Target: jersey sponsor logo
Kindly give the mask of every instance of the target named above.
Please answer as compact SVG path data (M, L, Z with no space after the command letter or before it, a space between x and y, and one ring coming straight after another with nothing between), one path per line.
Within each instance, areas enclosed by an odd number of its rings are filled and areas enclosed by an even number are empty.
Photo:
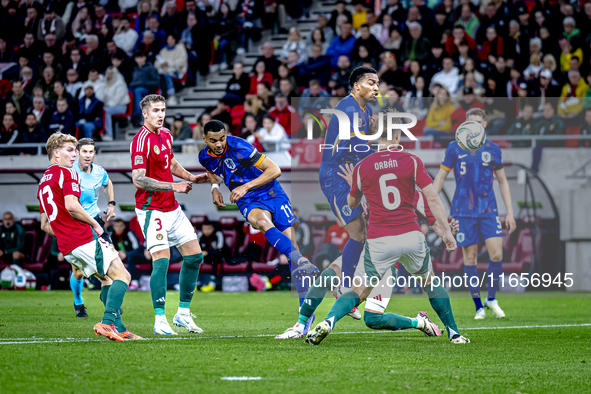
M159 241L163 240L163 234L157 234L156 237L157 240Z
M352 209L347 205L346 205L342 207L342 213L346 216L350 216L352 213Z
M143 160L142 156L138 155L136 157L135 155L134 161L134 165L141 165L143 164Z
M160 150L158 146L156 145L154 145L154 151L156 154L160 154Z
M462 242L464 242L465 238L465 234L463 233L457 233L456 237L457 241L461 243Z
M227 158L224 160L224 164L229 168L231 172L235 172L237 168L236 169L236 165L231 158Z
M482 152L482 158L483 162L487 164L491 162L492 157L490 153L491 152Z

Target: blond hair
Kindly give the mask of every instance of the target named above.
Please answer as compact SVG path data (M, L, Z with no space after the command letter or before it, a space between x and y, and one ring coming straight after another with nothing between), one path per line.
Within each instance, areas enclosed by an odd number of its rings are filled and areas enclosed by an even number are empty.
M78 143L76 138L72 135L66 134L60 132L56 132L50 136L46 144L46 148L48 157L50 161L52 160L54 151L60 149L67 143L73 143L76 147Z
M140 102L140 107L142 112L144 111L148 111L152 103L161 102L166 103L166 99L163 96L155 94L149 94L144 97Z

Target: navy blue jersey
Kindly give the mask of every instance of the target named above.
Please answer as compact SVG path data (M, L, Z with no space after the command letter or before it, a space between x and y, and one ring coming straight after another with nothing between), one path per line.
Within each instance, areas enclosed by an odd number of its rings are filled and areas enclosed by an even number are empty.
M259 177L264 172L257 168L265 158L253 145L240 138L228 136L225 152L218 156L210 152L207 147L200 151L199 156L200 164L209 172L221 177L230 191ZM242 199L249 200L265 199L274 197L279 194L285 193L277 180L274 180L265 185L249 190Z
M332 116L328 126L325 138L325 145L332 146L332 149L323 149L320 176L322 177L324 173L333 169L339 170L339 166L349 162L355 165L375 151L368 149L367 141L358 138L355 134L353 128L354 118L354 114L358 113L358 129L360 133L366 135L370 134L370 118L373 113L371 106L367 104L363 110L354 95L350 94L339 102L335 108L347 114L350 122L350 140L339 140L339 122L336 116ZM356 146L360 146L356 151Z
M440 167L444 170L449 172L453 169L456 182L456 187L452 203L450 214L455 217L476 218L494 217L499 216L493 186L494 171L503 169L501 150L498 145L490 141L486 141L483 147L475 151L470 152L463 149L453 140L446 150L445 155Z

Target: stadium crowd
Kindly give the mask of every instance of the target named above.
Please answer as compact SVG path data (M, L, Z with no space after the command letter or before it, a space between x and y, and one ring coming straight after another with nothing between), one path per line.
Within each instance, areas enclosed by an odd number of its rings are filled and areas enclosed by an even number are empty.
M0 143L41 142L56 130L81 136L113 140L113 117L132 111L131 121L138 127L142 121L138 103L148 93L162 92L174 106L179 87L195 85L198 76L232 67L233 72L224 97L198 117L196 126L192 130L180 115L171 127L176 139L201 139L203 125L212 118L226 122L232 134L243 137L262 150L261 141L283 141L305 135L306 108L319 109L332 105L330 97L342 97L349 93L349 71L360 65L375 67L380 77L379 108L394 107L415 114L421 122L416 132L443 140L465 119L466 110L475 107L486 109L489 125L486 133L526 136L574 134L589 134L591 127L591 3L546 0L507 2L499 0L407 0L367 0L337 1L331 14L307 14L312 1L262 0L127 0L71 1L1 0L0 62L3 66L0 92L2 119ZM288 16L294 19L305 15L317 19L317 25L307 37L295 27L285 30ZM278 57L270 41L258 44L263 28L288 35ZM246 69L240 57L254 41L263 51L250 71ZM3 149L2 154L31 154L34 148ZM290 103L294 97L300 98L296 109Z

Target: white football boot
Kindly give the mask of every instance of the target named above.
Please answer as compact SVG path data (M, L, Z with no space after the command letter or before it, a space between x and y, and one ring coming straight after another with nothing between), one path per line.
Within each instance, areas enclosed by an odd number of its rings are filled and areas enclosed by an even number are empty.
M165 316L159 317L159 315L156 319L155 324L153 329L153 333L157 335L178 335L175 331L174 332L167 321Z
M192 317L197 317L193 314L182 314L177 312L173 319L173 324L177 326L186 328L188 332L193 333L203 333L203 330L194 323Z
M430 337L435 336L440 337L441 333L437 325L430 320L426 312L419 312L416 317L417 320L421 320L423 323L421 328L419 328L425 335Z
M484 308L481 308L476 311L476 314L474 318L476 320L481 320L485 319L486 315L485 310ZM485 302L486 304L486 301Z
M505 314L498 304L498 302L496 299L491 301L485 300L484 305L486 307L490 309L495 317L498 318L504 318Z
M305 342L311 345L319 345L322 340L331 332L332 328L331 324L326 320L324 320L311 330L307 334L305 338Z
M449 341L453 344L463 344L470 343L470 340L459 334L457 334Z
M285 330L286 331L282 334L275 336L274 339L296 339L303 338L304 334L303 335L304 325L300 324L301 323L296 323L296 325Z

